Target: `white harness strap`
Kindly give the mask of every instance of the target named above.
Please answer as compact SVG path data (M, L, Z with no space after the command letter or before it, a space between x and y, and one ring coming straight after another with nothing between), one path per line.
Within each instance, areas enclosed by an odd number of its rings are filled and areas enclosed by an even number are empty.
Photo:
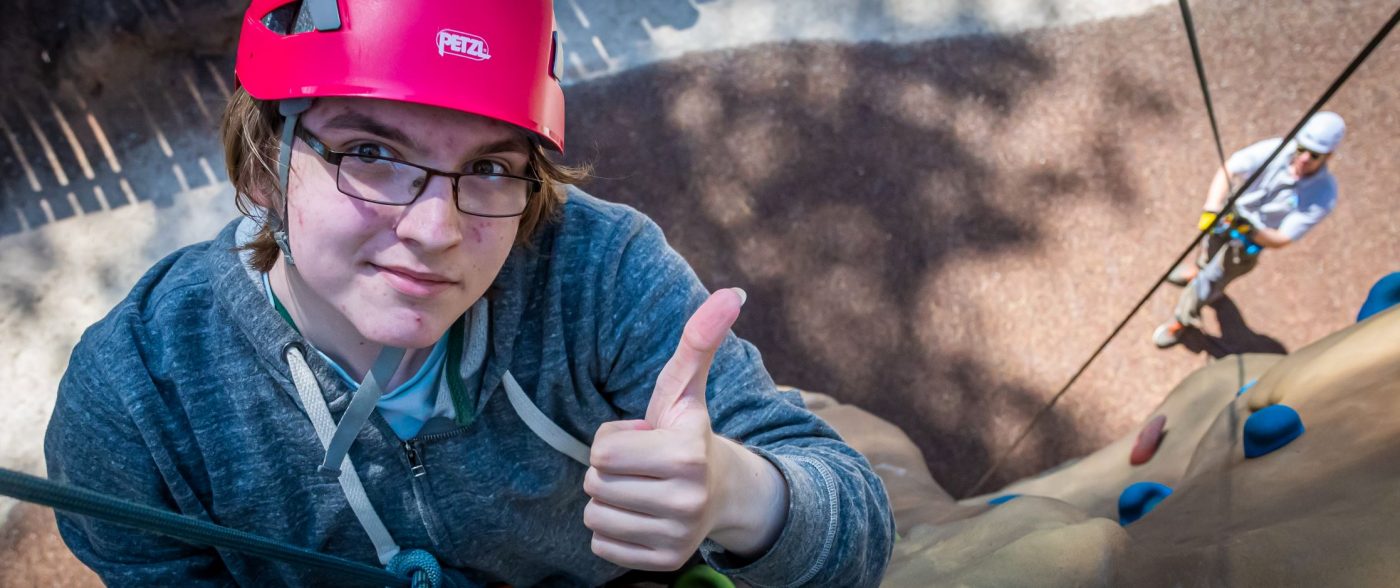
M354 514L374 545L380 563L387 566L392 558L399 553L400 549L382 522L369 500L351 459L347 454L344 458L346 467L340 469L338 481ZM283 354L291 370L293 381L303 405L324 448L329 450L336 426L316 379L305 359L302 349L296 345L289 345Z

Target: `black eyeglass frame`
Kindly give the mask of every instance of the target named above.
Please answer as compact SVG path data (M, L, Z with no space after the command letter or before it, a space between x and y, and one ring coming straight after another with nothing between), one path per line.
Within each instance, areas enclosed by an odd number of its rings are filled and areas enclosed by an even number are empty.
M446 172L397 158L349 153L332 150L302 126L298 125L294 132L295 136L307 144L309 148L326 162L336 167L337 177L337 189L347 196L361 201L392 206L408 206L414 203L422 194L435 175L448 178L452 186L454 205L461 213L484 218L509 218L523 215L528 208L530 199L542 189L542 181L537 178L509 174ZM340 187L341 161L346 157L354 157L364 159L372 159L400 164L422 170L428 174L419 189L407 202L386 202L348 193ZM458 182L460 178L466 176L511 178L526 181L529 187L525 204L520 212L509 214L486 214L464 210L462 207Z

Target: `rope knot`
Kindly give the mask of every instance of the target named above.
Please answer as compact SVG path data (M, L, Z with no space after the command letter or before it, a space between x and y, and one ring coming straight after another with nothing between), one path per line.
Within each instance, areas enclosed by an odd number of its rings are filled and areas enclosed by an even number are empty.
M409 578L411 588L441 588L443 584L443 574L440 564L433 555L426 551L419 549L413 549L400 552L393 557L386 568L389 572L399 576Z

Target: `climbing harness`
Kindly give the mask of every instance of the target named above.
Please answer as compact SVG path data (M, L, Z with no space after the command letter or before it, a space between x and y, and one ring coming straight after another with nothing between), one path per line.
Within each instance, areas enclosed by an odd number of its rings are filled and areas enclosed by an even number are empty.
M1103 341L1081 365L1070 378L1032 418L1011 444L994 458L986 471L970 488L966 494L975 495L1000 467L1006 457L1014 452L1039 422L1071 388L1093 362L1170 276L1172 269L1181 264L1196 248L1198 243L1213 227L1202 228ZM1232 210L1236 201L1243 196L1248 186L1254 184L1278 155L1293 139L1312 116L1321 109L1388 35L1400 20L1400 6L1344 70L1312 105L1258 169L1236 189L1224 205L1223 210ZM1193 41L1192 48L1203 88L1205 78L1197 46ZM1192 26L1188 11L1185 19L1188 27ZM1183 11L1187 11L1186 0L1180 0ZM1194 39L1194 32L1189 32L1190 37Z

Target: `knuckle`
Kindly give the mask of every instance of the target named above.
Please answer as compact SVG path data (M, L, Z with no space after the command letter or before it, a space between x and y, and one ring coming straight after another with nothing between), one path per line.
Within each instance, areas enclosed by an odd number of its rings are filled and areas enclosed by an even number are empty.
M672 521L672 523L663 527L660 534L670 543L683 548L690 540L693 533L690 525L688 525L681 521ZM693 552L694 550L688 550L680 549L680 551L686 551Z
M702 490L690 490L692 491L678 492L672 503L672 507L675 513L679 516L688 519L696 519L704 513L708 502L708 494Z
M585 527L596 532L599 529L601 521L599 520L600 514L600 509L597 505L596 501L590 500L585 507L583 514L583 522Z
M615 433L622 429L621 424L617 421L607 421L599 426L595 434L595 440Z
M603 483L597 467L590 467L585 474L583 482L583 489L586 494L596 498L602 489Z
M590 542L590 548L593 553L599 557L606 559L610 559L610 546L600 539L600 538L595 532Z
M617 450L615 449L614 444L605 440L596 440L592 446L589 453L589 460L591 469L606 470L615 467Z
M707 447L703 440L697 439L690 439L680 444L676 449L676 464L690 473L698 469L703 470L708 462L708 454Z

